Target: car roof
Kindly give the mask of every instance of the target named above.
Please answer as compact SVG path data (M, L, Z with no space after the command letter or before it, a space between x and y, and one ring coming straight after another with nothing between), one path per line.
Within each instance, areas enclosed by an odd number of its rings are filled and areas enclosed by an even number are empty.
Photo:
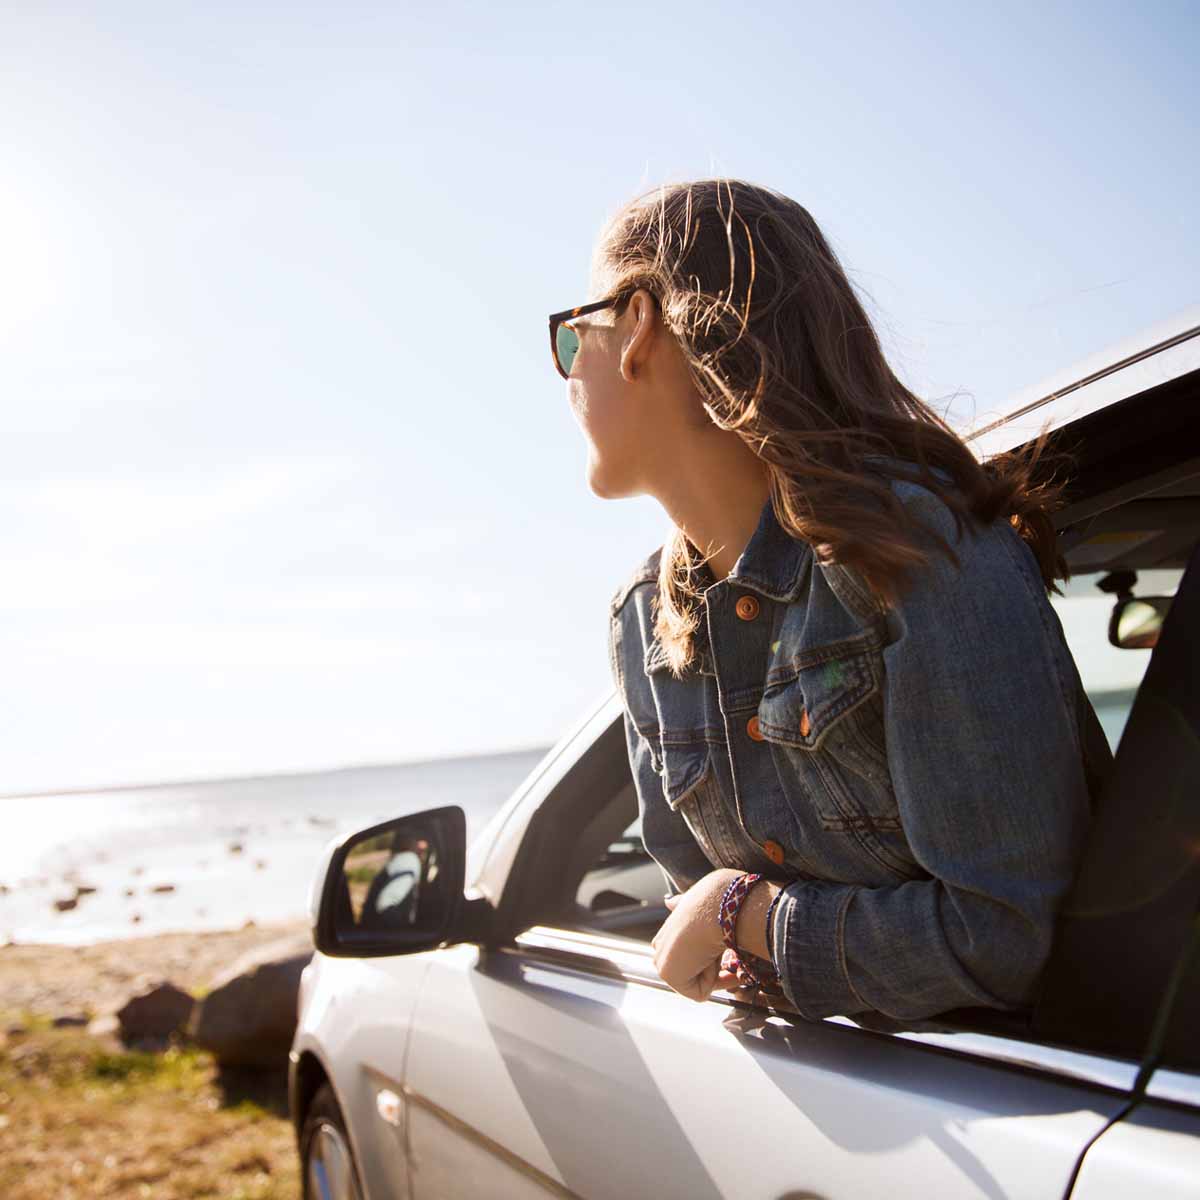
M997 408L985 411L959 431L983 458L1032 441L1045 426L1054 431L1159 385L1200 369L1200 304L1187 307L1012 394Z

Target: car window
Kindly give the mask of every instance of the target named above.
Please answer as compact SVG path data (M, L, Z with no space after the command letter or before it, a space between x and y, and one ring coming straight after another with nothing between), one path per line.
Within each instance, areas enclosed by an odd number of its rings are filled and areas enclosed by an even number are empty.
M1115 753L1138 687L1149 663L1151 649L1121 649L1108 642L1108 626L1115 598L1100 591L1096 585L1102 574L1094 572L1073 577L1063 588L1064 595L1050 597L1062 623L1064 632L1084 685L1111 747ZM1175 595L1183 570L1140 570L1134 592L1138 595Z
M642 840L639 818L629 825L604 851L585 874L576 895L577 902L595 914L631 906L661 903L664 892L664 882L661 870L646 850Z
M648 943L667 916L664 900L666 885L662 870L644 847L639 816L630 821L623 805L614 805L615 834L607 836L599 847L590 853L568 904L560 908L547 923L557 928L631 938Z

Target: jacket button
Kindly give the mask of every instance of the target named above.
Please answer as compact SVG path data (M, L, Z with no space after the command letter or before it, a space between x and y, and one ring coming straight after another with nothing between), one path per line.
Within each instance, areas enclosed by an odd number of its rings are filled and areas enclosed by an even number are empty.
M772 840L768 840L763 843L763 848L769 858L777 865L782 865L785 856L783 848L780 844Z
M808 737L810 730L810 722L806 709L802 709L800 714L799 729L801 736Z
M760 610L759 601L752 595L743 595L736 603L735 610L739 618L749 621L756 618Z
M765 739L759 728L759 721L756 713L749 720L746 727L749 735L752 739L760 741Z

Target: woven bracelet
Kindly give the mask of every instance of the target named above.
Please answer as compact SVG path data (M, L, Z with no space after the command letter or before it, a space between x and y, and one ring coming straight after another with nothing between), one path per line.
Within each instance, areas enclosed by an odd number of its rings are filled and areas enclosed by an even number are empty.
M743 987L753 987L766 991L776 990L778 983L778 975L772 963L748 952L740 951L736 943L736 927L738 911L750 888L764 877L759 873L750 872L738 876L729 883L722 896L718 917L726 950L722 958L722 966L735 974Z

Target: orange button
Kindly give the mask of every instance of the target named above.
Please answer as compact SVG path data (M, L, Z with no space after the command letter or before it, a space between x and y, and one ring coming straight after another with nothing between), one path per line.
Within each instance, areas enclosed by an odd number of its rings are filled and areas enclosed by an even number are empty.
M759 741L764 740L764 736L760 731L757 713L751 717L747 723L747 731L750 737Z
M743 595L737 602L735 606L735 611L740 618L747 621L755 619L760 610L759 602L754 596L748 595Z
M807 737L810 731L810 724L808 715L806 709L802 709L800 717L799 728L801 736Z
M772 840L768 840L763 844L763 848L769 858L777 865L782 864L785 856L783 848L780 844Z

